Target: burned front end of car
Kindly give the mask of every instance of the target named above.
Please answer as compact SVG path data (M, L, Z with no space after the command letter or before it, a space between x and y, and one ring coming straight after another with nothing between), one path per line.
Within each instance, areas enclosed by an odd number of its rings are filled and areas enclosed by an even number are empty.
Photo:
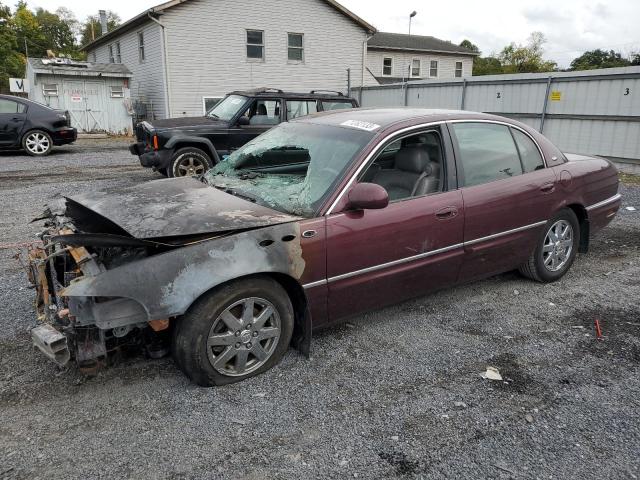
M50 206L41 219L45 220L45 229L38 235L42 241L28 246L28 276L36 292L35 306L40 325L31 330L33 343L48 357L62 367L74 359L80 368L91 369L104 363L109 353L121 350L125 347L139 347L155 359L168 353L167 338L169 319L150 319L143 305L131 299L122 297L80 296L67 296L65 291L76 282L89 281L112 268L161 252L159 245L142 242L124 235L106 219L100 219L83 211L82 207L68 200L62 200Z

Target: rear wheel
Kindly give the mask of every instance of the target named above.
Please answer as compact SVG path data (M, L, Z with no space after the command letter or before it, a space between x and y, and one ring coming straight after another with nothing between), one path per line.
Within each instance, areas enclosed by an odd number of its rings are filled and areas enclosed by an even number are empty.
M223 385L237 382L264 372L278 363L288 348L293 330L294 317L291 302L285 290L274 280L263 276L231 283L201 298L181 320L174 331L173 344L173 354L177 364L190 379L201 386Z
M173 177L193 176L203 174L213 166L210 157L203 150L193 147L186 147L178 150L175 154L170 165L167 169L168 176Z
M33 130L24 135L22 142L23 149L31 156L45 156L49 154L52 148L53 144L51 137L47 132L39 130Z
M558 280L569 270L576 256L580 239L580 232L578 220L574 212L569 209L563 209L547 222L543 233L535 250L527 262L520 267L519 271L524 275L537 281L546 283Z

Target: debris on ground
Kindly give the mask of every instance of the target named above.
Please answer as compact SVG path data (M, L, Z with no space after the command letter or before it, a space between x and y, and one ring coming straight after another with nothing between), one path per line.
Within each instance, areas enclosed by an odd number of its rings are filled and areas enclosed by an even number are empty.
M602 333L599 320L597 318L595 321L595 328L596 336L598 339L602 339Z
M499 371L496 367L488 366L490 367L487 367L486 371L480 374L482 378L491 380L496 381L503 381L503 378Z
M467 404L464 402L460 401L456 401L455 403L454 401L454 407L455 407L459 409L463 409L467 408Z

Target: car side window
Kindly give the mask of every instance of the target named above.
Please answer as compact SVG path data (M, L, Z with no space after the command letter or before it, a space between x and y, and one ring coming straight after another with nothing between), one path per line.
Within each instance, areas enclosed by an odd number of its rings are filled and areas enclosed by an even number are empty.
M348 109L353 108L353 106L351 102L345 101L322 101L323 111L335 110L344 109Z
M22 113L27 109L23 104L10 100L4 99L0 99L0 113L8 114L17 113Z
M474 186L523 174L522 166L515 143L507 126L489 123L453 123L452 127L458 146L458 165L463 170L464 186Z
M287 106L287 119L290 120L298 117L303 116L309 115L317 112L317 104L315 100L287 100L286 104Z
M517 146L525 173L526 173L545 168L544 162L537 147L530 137L516 129L512 128L511 130Z
M443 147L440 132L432 129L400 138L389 143L378 154L370 165L359 178L360 182L374 183L386 188L390 201L398 201L440 192L444 189L444 164Z
M280 112L281 104L280 100L272 99L258 99L253 102L244 115L249 118L249 124L253 126L270 125L275 125L280 123Z

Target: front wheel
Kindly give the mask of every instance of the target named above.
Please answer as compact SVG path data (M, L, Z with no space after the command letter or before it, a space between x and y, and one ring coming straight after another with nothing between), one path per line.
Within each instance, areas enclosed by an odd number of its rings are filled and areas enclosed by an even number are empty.
M212 167L212 163L210 157L202 150L192 147L186 147L178 150L173 157L171 163L167 169L168 176L173 177L193 176L203 174Z
M286 292L278 282L266 277L257 277L231 283L202 297L179 322L174 331L172 351L175 361L184 373L193 381L202 386L222 385L237 382L264 372L278 363L286 352L292 336L294 321L293 307Z
M51 137L47 132L39 130L32 130L23 137L22 144L23 149L27 152L28 155L35 156L45 156L49 154L52 148L53 144Z
M580 239L580 232L578 220L574 212L570 209L563 209L551 218L545 226L544 233L539 240L535 250L527 262L520 267L519 271L524 275L534 280L546 283L555 281L564 276L571 266L577 253Z

